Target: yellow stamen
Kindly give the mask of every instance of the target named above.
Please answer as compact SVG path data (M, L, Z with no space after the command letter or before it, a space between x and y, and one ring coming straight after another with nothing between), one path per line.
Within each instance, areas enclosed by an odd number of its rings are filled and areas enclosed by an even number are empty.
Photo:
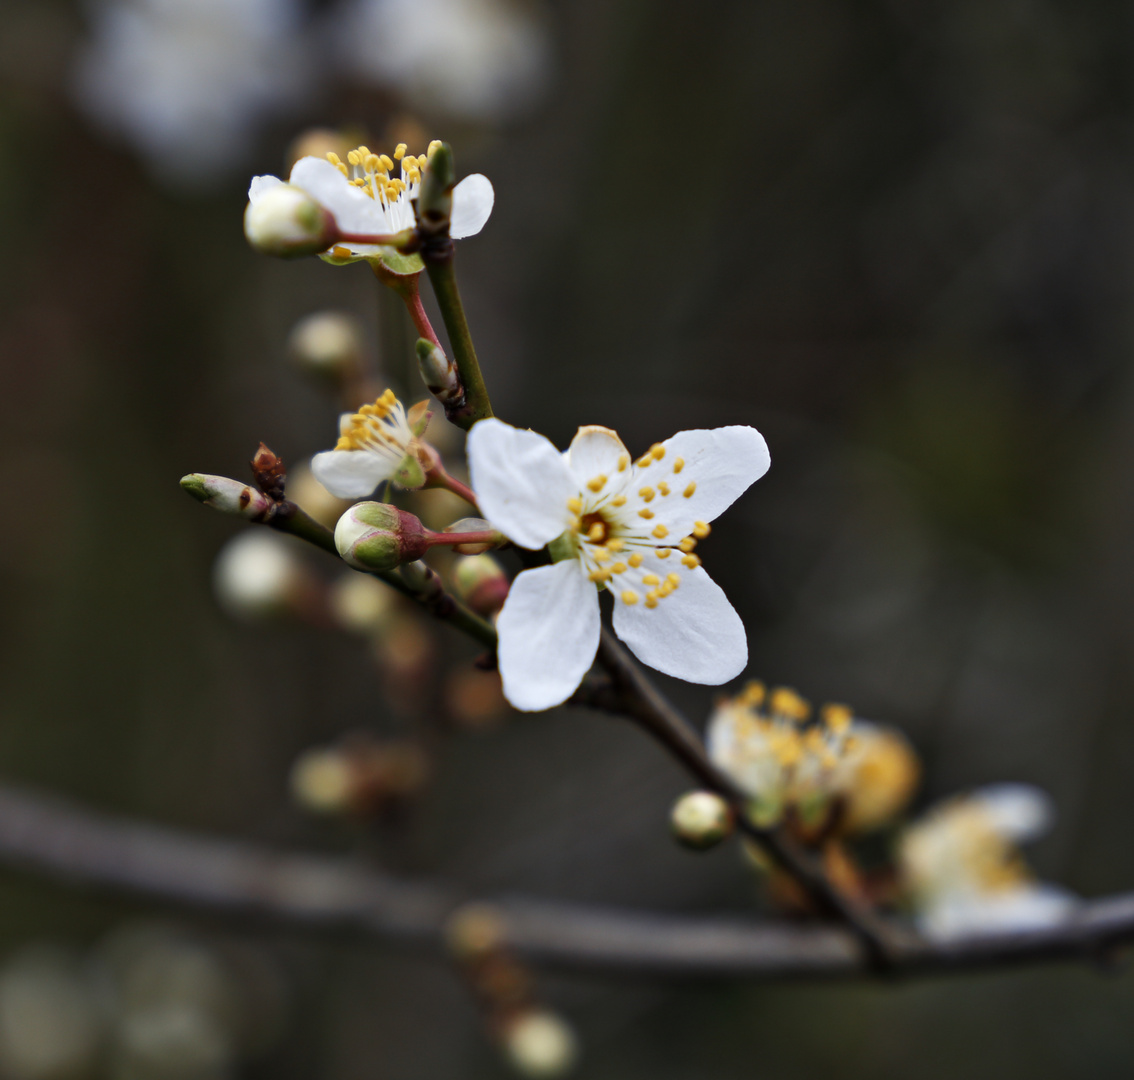
M638 493L647 503L653 500L656 494L653 488L647 486L640 489Z
M627 501L627 497L622 495L617 495L611 501L611 505L614 507L622 507Z
M655 591L651 591L645 595L645 606L649 609L653 609L657 607L658 603L658 597Z
M680 473L684 467L684 459L679 457L674 460L673 471L676 474Z
M604 525L600 522L594 522L591 526L588 532L588 539L592 542L597 543L602 541L605 531Z
M663 497L669 495L671 490L665 481L660 481L657 486L658 491Z
M619 456L618 463L618 471L622 472L628 467L630 460L629 454L624 453Z
M631 590L626 590L622 592L621 597L622 601L630 607L638 602L638 594Z
M771 713L799 721L805 720L810 714L811 709L810 704L792 689L785 687L778 687L772 692L769 704Z
M694 550L697 542L693 537L687 537L679 542L678 546L684 553L689 554Z
M667 548L660 548L655 551L656 556L660 559L667 559L671 554L673 549Z
M332 255L336 258L346 258L350 256L351 252L346 246L337 245L332 248Z
M395 160L400 162L406 154L408 148L406 143L398 143L393 154Z
M582 500L576 497L568 498L567 507L572 513L577 515L581 513L583 508Z
M648 509L649 508L645 508L638 511L638 515L644 519L648 520L654 517L654 512Z
M621 574L626 572L627 568L626 564L622 562L616 562L609 570L614 574Z
M657 524L651 533L658 539L663 539L668 536L669 530L664 524Z
M766 687L761 681L755 680L750 680L744 687L740 695L740 699L742 703L750 707L759 707L764 701L766 694Z
M828 704L823 707L821 714L822 721L831 732L838 735L847 731L853 722L853 712L848 706L839 704Z
M641 566L643 561L643 556L638 553L634 553L627 560L630 566L634 568L637 568Z
M599 474L588 481L586 485L588 489L597 494L607 482L607 476L604 474Z
M610 560L611 556L608 550L604 547L597 547L592 550L591 554L595 561L601 564Z
M666 455L666 449L661 443L656 443L651 446L649 453L656 460L661 460Z
M690 498L694 493L696 489L696 483L695 481L688 484L683 493L685 498Z
M680 576L676 573L668 573L665 581L675 589L678 588L680 581Z
M693 536L699 540L705 538L709 535L711 530L708 523L701 521L694 522Z
M657 575L651 574L647 574L642 576L642 584L650 586L655 586L660 584L660 579Z
M617 538L613 538L608 540L606 547L613 552L620 552L625 546L625 542L622 540Z
M610 580L611 576L610 570L598 568L592 571L588 574L589 580L596 583L602 583Z
M635 463L637 467L644 468L650 466L654 460L651 455L648 453L638 459Z
M695 568L701 565L701 560L696 554L686 554L681 561L682 565L690 569Z

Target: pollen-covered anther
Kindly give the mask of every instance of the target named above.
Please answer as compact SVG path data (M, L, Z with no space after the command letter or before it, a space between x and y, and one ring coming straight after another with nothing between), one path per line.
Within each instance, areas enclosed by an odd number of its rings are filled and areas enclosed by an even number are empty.
M627 564L622 562L618 562L609 568L612 574L621 574L626 572L627 568Z
M662 496L668 496L671 492L669 485L664 481L662 481L657 484L657 491Z
M642 584L649 586L658 586L661 582L660 578L656 575L652 574L647 574L642 576Z
M635 552L627 560L630 566L634 568L639 568L644 560L642 554Z
M631 606L637 604L639 598L637 593L628 589L621 592L621 599L626 605Z
M623 550L625 546L625 542L618 538L612 538L608 540L606 545L609 551L616 553Z
M657 592L652 590L645 595L645 606L649 609L653 609L657 607L659 600Z
M710 534L711 530L710 525L703 521L694 522L693 535L698 540L706 538Z
M680 576L676 573L670 572L666 577L666 583L674 589L678 587L680 580Z
M773 714L801 722L807 719L811 712L811 705L795 691L786 687L779 687L772 691L769 703L769 711Z
M610 569L597 568L588 574L589 580L596 583L603 583L611 579L612 574Z
M608 479L605 474L600 474L587 481L586 485L589 490L597 494L605 485Z
M655 443L650 448L649 453L652 458L659 461L666 455L666 449L662 443Z
M696 481L689 483L683 492L684 498L690 498L695 493L696 487Z
M844 734L851 726L853 719L853 711L850 707L840 704L826 704L821 711L821 718L823 723L829 731L836 735Z
M690 569L696 568L701 565L701 561L700 557L694 554L686 554L681 560L682 565Z
M618 495L611 499L611 503L612 507L620 507L626 504L627 500L627 497L623 495Z
M686 537L679 542L678 546L681 551L687 555L693 552L697 541L692 537Z
M672 548L661 548L655 549L656 556L660 559L667 559L672 553Z
M640 497L644 499L647 503L653 500L656 494L655 490L648 486L647 486L640 489L638 493Z
M623 453L618 457L618 465L617 467L619 472L623 472L629 466L630 460L630 455Z
M567 500L567 507L570 512L575 515L581 515L583 508L583 504L581 499L577 497L572 497Z
M612 557L608 549L602 545L592 550L591 555L595 562L601 564L609 561Z
M652 519L655 515L653 511L647 508L644 508L638 511L638 515L642 518L647 520Z
M593 543L601 543L605 537L606 531L604 524L601 522L595 522L590 525L587 534L587 538Z
M662 524L657 524L652 531L652 535L659 539L663 539L667 537L669 532L668 528Z
M683 458L678 457L674 460L673 469L674 474L678 474L683 470L685 463Z

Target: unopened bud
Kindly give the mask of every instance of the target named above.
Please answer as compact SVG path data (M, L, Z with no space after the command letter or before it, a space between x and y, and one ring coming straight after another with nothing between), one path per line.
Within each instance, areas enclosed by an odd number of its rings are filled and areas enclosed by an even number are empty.
M386 628L391 620L397 600L397 594L386 585L369 576L347 572L332 588L329 599L332 612L338 622L344 629L361 634L374 634Z
M453 589L457 596L478 614L486 616L493 614L502 607L510 587L508 577L493 557L484 553L456 559L452 574Z
M705 850L714 846L728 837L735 827L735 815L730 806L717 794L706 791L694 791L683 796L675 803L671 812L671 825L675 836L683 845L696 850Z
M425 531L417 517L391 505L374 502L360 502L340 517L335 530L335 543L340 556L349 564L357 569L368 571L388 570L419 558L428 548Z
M247 206L244 217L244 231L249 244L261 253L283 257L295 257L317 254L329 248L334 242L338 233L333 217L303 190L288 184L279 184L259 191Z
M492 526L487 520L473 517L465 517L446 526L442 532L453 534L495 532ZM507 542L503 534L496 533L498 540L454 544L451 549L457 554L469 556L479 555Z
M466 396L465 390L455 363L448 357L441 348L429 340L422 338L417 341L416 352L420 373L427 388L445 407L447 411L463 404Z
M418 794L429 777L429 763L420 747L409 741L376 741L362 733L347 738L340 746L313 749L301 754L294 764L291 775L292 794L298 803L310 812L326 815L359 814L366 815L379 813Z
M305 371L334 383L340 383L344 377L352 377L361 369L363 354L362 332L357 319L347 313L330 311L312 313L300 320L292 329L288 342L288 351L295 364Z
M572 1030L560 1016L545 1010L532 1010L520 1014L508 1027L504 1036L504 1048L511 1063L521 1075L539 1080L565 1076L574 1065L578 1056L577 1040Z
M324 815L334 815L342 813L348 809L352 786L350 766L336 750L321 748L304 752L294 763L290 777L290 787L294 798L306 811Z
M234 538L221 551L214 566L214 586L218 600L228 612L236 617L253 620L277 616L293 610L305 590L307 576L303 566L290 549L288 540L267 529L259 529Z
M451 148L446 143L436 143L431 145L418 196L418 208L421 219L420 224L427 230L442 223L447 234L452 208L452 190L456 181L455 167Z
M253 520L263 520L272 508L273 502L257 489L227 477L193 473L180 478L180 486L199 501L224 513L241 515Z

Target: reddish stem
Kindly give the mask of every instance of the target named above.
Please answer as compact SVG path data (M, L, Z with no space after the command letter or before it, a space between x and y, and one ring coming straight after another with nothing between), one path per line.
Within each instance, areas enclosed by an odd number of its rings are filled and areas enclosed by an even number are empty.
M498 531L490 529L481 531L462 533L441 533L431 532L426 534L425 543L430 547L438 545L483 544L497 546L505 539Z
M401 297L420 337L427 339L439 348L443 348L432 326L423 306L418 285L418 276L407 277L407 283L396 290Z

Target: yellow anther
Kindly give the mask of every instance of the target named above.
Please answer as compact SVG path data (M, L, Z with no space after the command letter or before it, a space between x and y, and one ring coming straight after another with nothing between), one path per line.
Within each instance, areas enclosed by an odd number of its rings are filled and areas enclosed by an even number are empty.
M635 605L638 601L638 594L631 590L626 590L621 593L621 600L629 606Z
M349 163L356 166L360 164L361 158L358 150L350 150L347 157Z
M769 708L772 713L798 721L806 720L811 710L810 704L795 691L785 687L779 687L772 691Z
M419 168L423 168L426 166L428 159L427 155L423 154L422 155L418 155L416 160Z
M678 546L681 551L686 554L690 554L696 546L697 541L692 537L686 537L679 542Z
M572 515L568 518L569 528L576 532L581 531L581 520L578 516Z
M360 158L364 158L370 155L371 151L368 147L364 145L360 145L357 149L357 153L359 154Z
M341 162L341 160L337 154L333 152L327 152L326 157L329 162L337 167Z
M658 603L658 596L656 592L651 591L645 595L645 606L649 609L653 609L657 607Z
M654 512L646 508L644 508L638 511L638 515L644 519L648 520L654 517Z
M622 562L616 562L610 569L613 574L620 574L625 573L627 569L627 565Z
M643 468L647 467L652 464L654 459L647 453L638 459L635 463L636 467Z
M444 144L439 140L432 140L427 147L427 159L439 148Z
M676 474L680 473L684 467L684 462L683 458L679 457L674 460L673 467L673 472Z
M655 550L656 556L660 559L667 559L671 554L673 549L667 548L659 548Z
M743 688L739 697L742 704L751 707L759 707L763 702L766 696L766 687L760 680L750 680Z
M657 575L651 574L647 574L642 576L642 584L649 586L656 586L660 584L660 579Z
M598 493L606 483L608 478L605 474L600 474L587 481L586 486L591 492Z
M624 453L619 456L618 463L618 472L624 471L628 467L630 460L630 455Z
M610 570L600 568L591 571L588 575L589 580L596 583L602 583L610 580L611 574Z
M394 152L394 160L401 161L408 149L406 143L398 143Z
M583 505L581 498L576 497L572 497L567 500L567 508L572 513L577 515L582 513Z
M826 704L821 711L821 717L824 724L832 733L837 735L845 733L851 726L853 719L853 712L850 707L840 704Z
M666 575L666 580L667 584L671 585L674 589L678 588L680 581L680 576L676 573L672 572Z
M617 495L611 501L611 505L614 507L622 507L627 501L627 497L622 495Z
M381 160L378 155L371 153L366 157L364 165L365 169L369 172L376 172L380 170L381 166Z
M669 530L664 524L657 524L652 531L653 536L659 539L663 539L668 536Z
M627 560L630 566L634 568L637 568L641 566L643 561L643 556L639 553L633 553Z
M658 482L657 488L658 492L664 497L669 495L671 490L665 481Z
M660 461L666 455L666 449L661 443L655 443L650 448L649 453L654 459Z
M337 245L332 248L331 254L334 258L346 258L350 257L351 253L349 249L341 245Z
M589 529L587 536L590 541L594 543L598 543L602 541L605 533L605 528L602 522L594 522Z
M604 547L595 547L591 552L591 556L596 562L601 564L610 560L611 556L608 550Z
M623 540L616 538L612 538L608 540L606 547L613 552L619 552L625 547L625 543Z
M674 586L673 586L667 582L662 584L657 591L658 595L662 598L668 597L674 590Z
M382 168L388 171L392 169L394 162L387 154L383 154L379 156L379 161Z
M639 489L638 495L648 503L654 498L656 493L654 489L648 486Z
M694 554L686 554L681 560L682 565L690 569L696 568L701 565L701 558Z
M690 498L695 493L696 487L696 483L695 481L688 484L683 493L685 498Z
M698 540L706 538L710 533L711 529L708 523L701 521L694 522L693 535Z

